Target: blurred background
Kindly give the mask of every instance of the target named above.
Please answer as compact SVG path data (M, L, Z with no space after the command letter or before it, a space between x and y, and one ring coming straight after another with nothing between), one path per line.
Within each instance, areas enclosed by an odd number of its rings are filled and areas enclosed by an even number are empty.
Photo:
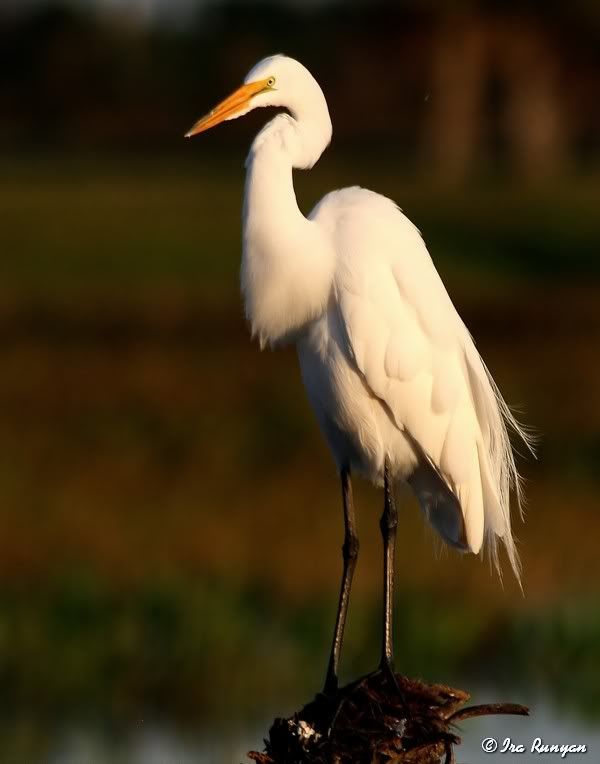
M434 260L506 398L539 436L539 459L520 458L527 494L526 523L514 522L524 566L524 597L506 567L503 585L485 562L441 550L408 494L402 497L398 560L397 665L407 674L471 688L477 701L524 700L534 704L535 720L502 722L513 737L527 740L544 731L590 745L600 718L600 557L598 553L600 461L600 10L594 1L537 2L203 2L196 0L84 0L69 2L2 0L0 19L0 719L3 762L236 762L260 742L272 715L290 713L320 688L326 664L341 572L342 516L336 472L304 397L293 349L261 353L245 326L238 284L243 161L252 137L269 115L261 111L187 143L182 136L196 118L236 87L256 60L278 51L298 58L314 72L328 98L334 126L334 143L311 173L296 173L298 201L305 212L329 189L357 183L393 197L423 233ZM356 483L361 548L343 660L343 681L375 667L380 636L380 494ZM476 753L478 735L464 730Z

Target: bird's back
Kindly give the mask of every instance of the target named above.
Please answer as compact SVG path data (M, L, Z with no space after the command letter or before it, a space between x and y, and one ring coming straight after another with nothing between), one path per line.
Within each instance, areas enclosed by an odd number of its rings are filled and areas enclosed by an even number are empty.
M396 467L396 476L409 480L428 519L447 542L477 553L486 537L493 558L497 560L496 539L503 539L513 568L518 575L518 561L511 532L509 504L510 487L518 487L518 476L507 432L507 423L526 439L500 395L437 272L418 230L388 198L354 186L326 195L309 216L330 236L337 254L332 297L327 314L316 322L299 354L308 391L333 448L331 432L348 426L355 413L364 432L377 433L379 448L355 433L348 441L352 449L369 451L358 456L370 465L373 479L381 475L385 457ZM313 389L326 383L319 375L335 376L333 390L316 402ZM344 395L344 385L353 387L350 395ZM357 379L364 390L360 403Z

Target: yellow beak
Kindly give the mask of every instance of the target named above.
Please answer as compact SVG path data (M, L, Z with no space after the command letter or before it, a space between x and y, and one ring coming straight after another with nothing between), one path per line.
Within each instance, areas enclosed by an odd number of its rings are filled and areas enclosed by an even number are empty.
M227 98L218 104L206 115L197 121L193 126L185 135L186 139L207 130L234 116L248 107L249 101L253 96L262 91L269 88L267 79L261 80L243 85Z

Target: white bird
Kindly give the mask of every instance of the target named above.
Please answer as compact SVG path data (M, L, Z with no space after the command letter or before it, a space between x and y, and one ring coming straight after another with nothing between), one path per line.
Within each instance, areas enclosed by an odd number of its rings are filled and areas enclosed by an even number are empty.
M384 631L380 669L394 682L392 636L393 575L397 519L392 490L393 482L409 482L428 521L448 544L460 550L478 553L485 542L498 567L497 541L502 540L518 579L520 566L511 531L509 495L514 488L520 508L519 478L507 430L510 426L530 447L529 438L507 407L442 282L418 230L390 199L357 186L329 192L306 218L297 206L292 170L312 168L332 138L332 124L323 91L306 67L290 58L278 54L260 61L247 75L243 85L193 126L187 138L259 107L285 107L257 134L248 156L243 212L243 250L241 282L248 322L262 345L295 342L305 389L341 475L345 522L344 571L325 688L329 694L337 689L338 666L353 574L358 553L350 475L353 470L384 487L385 499L381 524L384 546Z

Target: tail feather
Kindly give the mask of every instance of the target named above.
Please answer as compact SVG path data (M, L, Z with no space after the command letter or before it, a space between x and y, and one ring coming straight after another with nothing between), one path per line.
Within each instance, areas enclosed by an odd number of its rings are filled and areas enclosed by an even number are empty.
M509 434L509 428L523 441L529 451L534 455L534 443L532 435L519 423L505 401L485 364L472 341L465 347L465 363L468 380L482 436L482 444L477 444L484 499L486 545L495 567L500 571L498 555L498 539L502 540L516 578L520 584L521 567L511 529L510 504L510 492L514 490L519 511L522 518L523 500L522 481L517 468Z
M404 430L419 458L417 466L407 480L418 500L422 510L431 525L449 545L461 551L469 551L469 546L463 510L456 492L451 488L439 469L408 430Z
M464 519L460 501L430 460L420 462L408 479L410 485L418 500L422 510L430 524L449 545L461 551L469 551L469 547Z

